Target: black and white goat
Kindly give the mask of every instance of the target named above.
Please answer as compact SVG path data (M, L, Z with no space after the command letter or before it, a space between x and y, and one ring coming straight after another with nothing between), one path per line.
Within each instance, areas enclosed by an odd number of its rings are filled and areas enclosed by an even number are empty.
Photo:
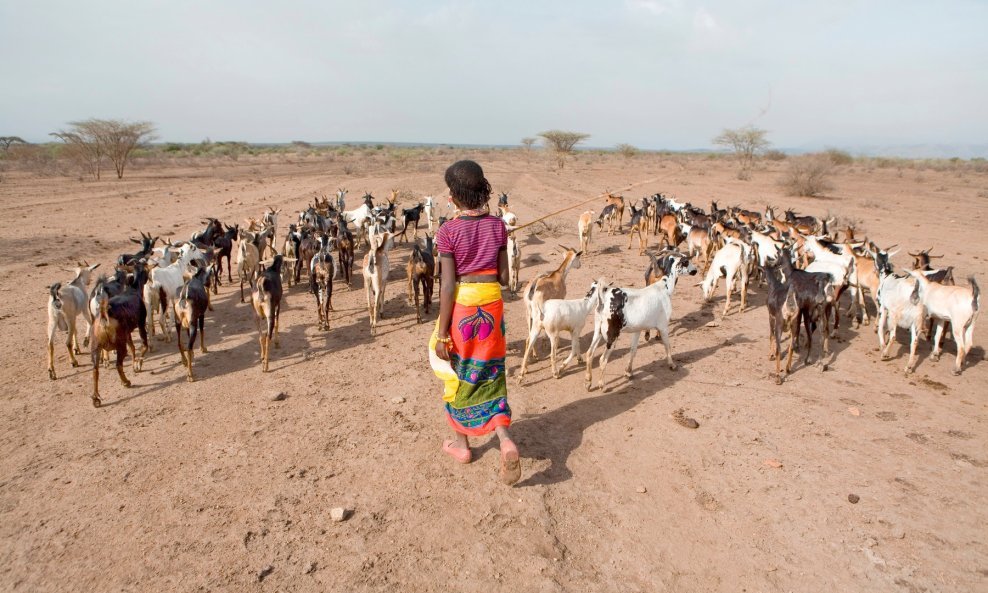
M320 237L320 249L312 258L310 262L310 289L315 296L319 321L319 330L330 330L330 321L329 314L332 309L333 279L336 272L336 266L332 254L333 240L324 232Z
M600 358L600 376L597 387L605 388L605 367L620 333L631 333L631 343L626 373L627 378L632 378L632 365L642 330L657 330L666 349L667 364L672 371L678 368L672 358L668 327L672 312L672 297L678 276L686 274L694 275L698 272L686 254L671 252L659 258L665 275L663 279L645 288L602 288L602 298L595 312L594 335L586 357L586 372L585 383L588 390L592 388L592 367L594 354L599 345L604 344L606 348Z
M873 250L872 255L880 278L876 296L878 307L878 319L876 327L882 360L888 360L891 346L895 341L896 331L899 327L910 330L910 353L904 370L906 374L913 372L918 361L916 350L925 315L915 279L908 276L899 276L894 273L889 259L896 251L890 253L880 250Z

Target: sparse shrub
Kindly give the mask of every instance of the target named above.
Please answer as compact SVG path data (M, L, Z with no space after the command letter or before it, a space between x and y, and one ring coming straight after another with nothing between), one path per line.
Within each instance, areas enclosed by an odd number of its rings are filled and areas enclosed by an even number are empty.
M713 144L731 148L739 162L738 179L747 180L751 178L751 172L757 155L767 149L770 144L766 137L768 131L752 126L747 126L737 129L724 129L721 134L713 139Z
M830 179L834 165L826 154L812 154L790 159L786 170L778 181L779 185L783 188L787 195L794 196L818 196L834 187Z
M616 152L629 159L634 157L640 152L635 146L625 143L620 143L615 148Z
M347 164L343 166L343 171L345 175L349 176L355 173L355 169L352 165L348 164Z
M572 153L576 145L589 137L589 134L556 130L551 130L543 132L537 135L544 139L546 146L552 150L556 156L558 168L560 169L564 168L566 157Z
M853 157L847 152L836 148L827 148L824 153L831 161L834 166L851 165L854 161Z
M763 154L765 158L770 161L781 161L786 160L787 156L782 150L772 149L767 151Z

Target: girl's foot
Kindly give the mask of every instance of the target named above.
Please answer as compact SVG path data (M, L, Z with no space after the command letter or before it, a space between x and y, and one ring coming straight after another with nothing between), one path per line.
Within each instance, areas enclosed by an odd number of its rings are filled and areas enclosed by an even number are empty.
M444 440L442 448L444 452L454 458L458 463L467 464L471 462L472 458L472 454L469 448L459 447L450 439Z
M517 447L512 440L503 439L500 444L501 458L501 466L499 474L499 478L504 484L511 485L517 482L521 478L520 457Z

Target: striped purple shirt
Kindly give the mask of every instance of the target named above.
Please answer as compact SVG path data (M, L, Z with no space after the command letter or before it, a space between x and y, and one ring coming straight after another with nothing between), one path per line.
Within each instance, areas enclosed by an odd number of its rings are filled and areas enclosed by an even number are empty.
M451 254L454 258L456 274L462 276L484 270L496 270L499 250L507 248L507 230L502 219L491 215L486 215L481 217L459 217L445 223L436 233L436 245L440 254Z

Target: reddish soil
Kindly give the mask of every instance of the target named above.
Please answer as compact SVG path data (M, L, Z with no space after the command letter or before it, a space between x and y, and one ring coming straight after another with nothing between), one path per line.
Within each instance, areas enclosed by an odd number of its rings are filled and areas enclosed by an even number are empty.
M104 408L91 407L91 367L70 368L62 343L56 347L58 380L47 380L44 341L48 284L71 279L66 269L83 257L107 270L139 230L186 239L207 215L234 222L274 205L284 208L280 227L313 196L348 186L352 204L364 189L383 199L390 188L444 197L443 168L462 154L449 153L397 164L366 160L345 175L343 161L277 159L132 170L123 181L84 182L7 173L0 187L7 222L0 236L0 340L5 388L0 407L0 589L8 591L939 591L988 590L988 394L984 319L962 376L951 376L953 342L939 363L930 362L925 340L916 375L905 377L901 343L893 361L881 362L872 326L843 327L828 371L800 363L784 385L774 385L768 351L764 288L754 288L747 311L720 319L723 290L706 306L692 280L680 282L674 300L672 349L680 370L669 371L657 340L640 347L632 382L622 375L629 337L622 336L609 368L610 393L586 392L580 367L554 381L544 358L531 366L525 385L508 384L524 476L514 488L498 483L496 442L475 441L476 462L461 467L439 451L447 431L441 413L439 384L428 368L425 346L432 324L418 325L405 297L406 244L397 246L382 326L372 339L360 276L349 291L337 285L331 331L318 331L314 299L304 286L290 288L270 373L262 374L252 310L239 302L237 286L223 285L205 324L209 353L196 356L197 383L187 383L175 344L157 340L141 374L125 368L134 388L123 388L112 371L101 374ZM664 191L706 207L710 200L760 209L767 204L854 219L870 239L912 250L935 246L960 281L973 273L984 279L987 174L844 167L827 198L788 198L774 184L784 163L757 171L751 181L737 181L730 162L680 158L582 157L559 173L535 157L493 151L477 154L496 190L508 191L522 222L613 188L640 182L628 197ZM627 237L596 234L591 252L569 278L570 295L582 294L595 276L639 287L647 259L627 250ZM561 214L523 238L523 280L557 265L561 244L575 245L577 215L598 203ZM524 339L522 300L508 296L509 366L516 369ZM332 507L351 509L345 522L331 521ZM679 411L700 424L695 430L676 422ZM904 253L893 259L898 268L910 264Z

